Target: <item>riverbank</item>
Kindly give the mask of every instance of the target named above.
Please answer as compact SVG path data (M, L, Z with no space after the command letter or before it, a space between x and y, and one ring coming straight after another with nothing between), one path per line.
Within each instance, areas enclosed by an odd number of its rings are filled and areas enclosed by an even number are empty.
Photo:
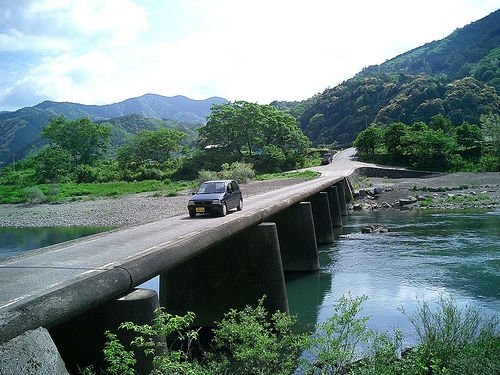
M6 204L0 205L0 227L57 227L80 226L100 226L121 227L142 224L184 214L187 216L187 203L192 192L187 190L174 197L157 196L154 192L127 195L116 198L104 198L89 200L82 200L53 204ZM303 182L304 178L285 178L272 180L250 182L241 185L244 198Z
M350 208L355 209L423 209L427 208L440 209L464 209L468 208L491 209L500 207L500 173L496 172L472 173L465 172L453 173L423 173L414 177L403 176L399 178L396 171L379 169L375 173L372 168L364 172L355 173L349 178L354 190L355 199ZM391 177L385 177L384 173L391 175Z
M442 208L490 208L500 207L500 173L462 173L421 175L417 177L398 177L398 173L393 170L380 170L379 175L373 176L373 173L355 173L348 178L358 194L352 208L369 209L398 208L399 201L414 198L415 202L405 205L405 209L421 207L419 202L429 202L425 207ZM154 192L129 195L116 198L106 198L68 202L56 204L30 204L0 205L0 227L110 226L117 227L142 224L178 215L187 214L187 203L191 192L186 190L176 197L157 197ZM302 178L287 178L271 180L250 182L241 186L245 198L302 182ZM391 178L383 177L391 174ZM489 199L479 199L487 196ZM453 196L458 197L454 202Z

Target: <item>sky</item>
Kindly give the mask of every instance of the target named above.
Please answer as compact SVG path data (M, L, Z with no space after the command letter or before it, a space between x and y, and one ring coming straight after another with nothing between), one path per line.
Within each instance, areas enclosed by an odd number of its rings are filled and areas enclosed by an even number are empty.
M231 101L243 100L266 105L275 100L304 100L348 80L367 66L376 65L423 44L446 37L456 29L478 20L500 8L500 0L195 0L0 0L0 112L35 105L45 100L64 101L98 105L109 104L150 93L168 96L182 95L198 100L219 96Z

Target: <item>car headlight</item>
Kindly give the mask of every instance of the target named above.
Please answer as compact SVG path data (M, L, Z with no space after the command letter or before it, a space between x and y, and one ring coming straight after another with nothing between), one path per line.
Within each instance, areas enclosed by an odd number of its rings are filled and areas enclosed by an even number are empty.
M221 203L221 201L217 199L216 200L212 200L211 203L212 204L216 205L220 205Z
M194 206L195 204L195 202L193 201L188 201L188 206Z

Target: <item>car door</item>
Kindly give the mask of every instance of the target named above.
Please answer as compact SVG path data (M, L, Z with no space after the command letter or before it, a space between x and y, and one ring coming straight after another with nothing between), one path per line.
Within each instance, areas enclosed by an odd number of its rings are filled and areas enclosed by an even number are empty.
M235 192L235 187L231 181L227 185L226 189L227 195L227 205L228 209L236 208L239 202L239 195L237 189Z

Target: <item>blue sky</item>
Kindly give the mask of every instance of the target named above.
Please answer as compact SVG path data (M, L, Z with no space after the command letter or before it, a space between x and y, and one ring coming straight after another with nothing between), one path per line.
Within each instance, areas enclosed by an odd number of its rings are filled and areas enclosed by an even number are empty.
M267 105L274 100L303 100L347 80L367 66L377 64L425 43L443 38L455 30L481 18L500 8L500 0L307 0L12 0L2 0L0 6L0 110L14 110L46 100L69 101L87 104L107 104L148 93L170 96L181 95L196 99L220 96L232 101L240 99Z

